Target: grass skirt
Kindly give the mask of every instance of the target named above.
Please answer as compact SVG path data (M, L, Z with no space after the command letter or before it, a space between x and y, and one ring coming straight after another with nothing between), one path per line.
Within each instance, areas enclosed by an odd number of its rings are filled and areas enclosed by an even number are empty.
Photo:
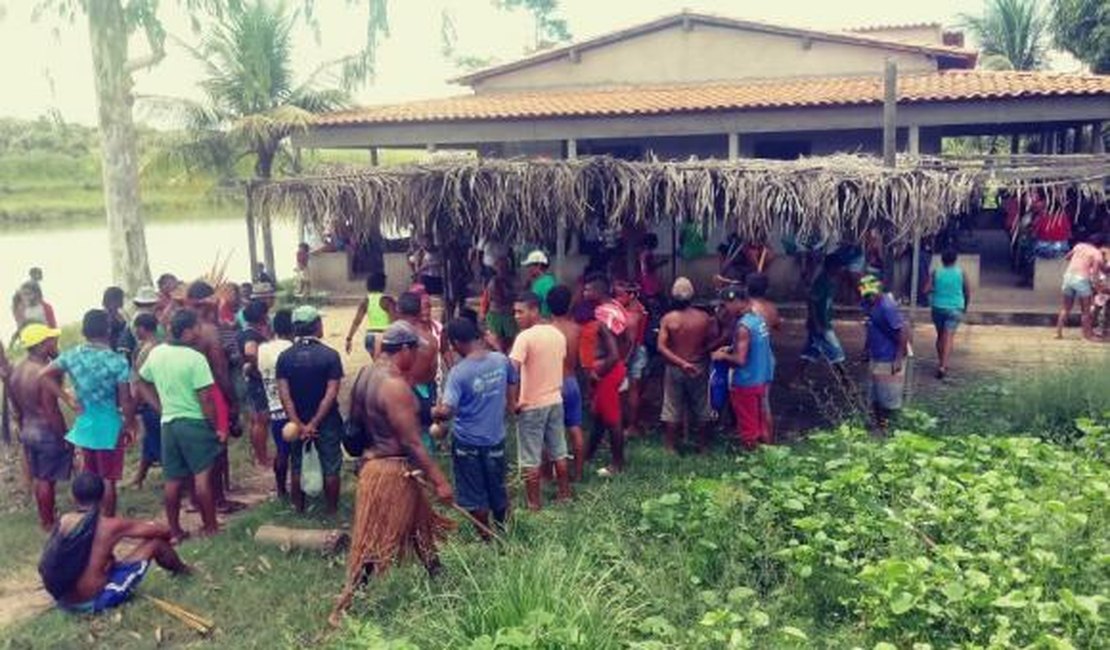
M436 556L436 541L453 527L453 522L435 512L423 488L415 478L406 475L413 469L405 460L396 458L366 460L359 473L350 552L348 560L348 581L357 581L368 564L375 574L386 571L395 561L414 551L425 564Z

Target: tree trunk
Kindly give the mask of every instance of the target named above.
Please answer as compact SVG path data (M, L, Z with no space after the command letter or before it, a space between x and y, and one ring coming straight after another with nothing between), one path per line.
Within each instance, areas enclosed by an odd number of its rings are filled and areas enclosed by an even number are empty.
M140 203L137 152L137 138L132 115L131 75L127 67L127 44L129 35L119 0L100 0L87 3L91 50L97 98L99 128L101 140L102 172L113 281L132 296L139 287L152 284Z
M264 257L266 269L276 283L278 278L275 266L275 257L273 241L271 216L267 211L260 215L260 220ZM269 181L272 175L272 165L276 152L276 148L272 150L264 149L258 152L258 160L256 164L256 174L262 181ZM252 268L252 277L255 275Z

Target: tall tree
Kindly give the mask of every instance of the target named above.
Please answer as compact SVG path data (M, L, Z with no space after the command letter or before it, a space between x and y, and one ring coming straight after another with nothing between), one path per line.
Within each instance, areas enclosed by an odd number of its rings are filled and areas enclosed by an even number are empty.
M534 21L534 32L532 49L536 51L548 48L557 43L569 41L572 37L566 20L558 17L558 0L494 0L500 8L508 10L523 9L531 13Z
M1053 0L1051 28L1055 46L1070 53L1090 67L1091 71L1097 74L1110 74L1110 0Z
M236 162L246 156L253 157L254 180L270 180L280 156L291 161L287 147L289 136L308 127L315 115L345 107L349 101L349 92L358 80L343 72L358 58L357 54L323 64L304 80L298 81L293 72L294 30L299 12L289 10L284 2L272 0L253 0L225 13L204 30L204 35L197 47L182 44L206 72L200 84L206 101L198 102L182 99L153 99L155 107L169 108L183 117L190 137L174 151L185 163L215 169L224 179L233 176ZM267 269L274 271L273 247L268 218L261 223Z
M101 144L104 193L114 282L131 292L151 281L139 192L137 141L132 112L134 73L155 65L164 58L165 31L160 13L161 0L37 0L33 14L35 18L50 14L73 23L82 14L87 21L90 37L90 51L94 74ZM349 76L367 75L371 71L379 35L387 33L386 0L361 0L369 7L366 43L359 57L348 65L346 72ZM177 7L186 11L197 26L202 14L218 15L241 6L240 0L176 0ZM130 57L129 41L139 33L145 36L150 52L146 56ZM305 20L311 23L314 0L302 0Z
M1038 0L986 0L983 13L977 16L965 14L961 16L964 25L976 40L984 56L985 67L997 69L1009 67L1014 70L1033 70L1041 68L1045 65L1048 16Z

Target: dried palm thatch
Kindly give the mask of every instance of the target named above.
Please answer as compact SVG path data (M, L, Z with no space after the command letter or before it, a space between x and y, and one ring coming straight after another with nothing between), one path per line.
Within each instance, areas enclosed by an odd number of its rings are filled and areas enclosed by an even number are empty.
M592 219L604 225L625 226L667 221L718 221L748 240L764 240L773 232L790 232L807 239L860 239L869 227L879 226L895 244L938 232L950 216L967 212L986 186L1004 186L1020 191L1038 187L1056 195L1075 188L1085 197L1104 197L1102 180L1110 174L1110 156L1027 157L1000 159L901 158L896 168L886 168L876 159L851 154L787 161L744 159L736 161L632 162L603 157L574 160L463 160L400 167L337 170L325 176L286 180L253 186L254 204L268 215L297 214L323 230L338 225L359 239L381 231L432 233L442 241L455 236L494 236L503 241L552 241L560 218L571 228L580 228Z

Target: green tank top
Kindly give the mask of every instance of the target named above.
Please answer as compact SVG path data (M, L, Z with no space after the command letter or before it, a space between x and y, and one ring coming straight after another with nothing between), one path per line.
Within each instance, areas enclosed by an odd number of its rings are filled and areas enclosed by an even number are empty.
M935 269L933 277L933 286L932 308L961 311L965 309L966 303L964 292L964 278L962 269L955 265L951 267L942 267Z
M381 306L381 299L384 294L380 292L369 292L368 297L366 319L366 325L367 331L378 332L386 330L390 324L389 315Z

